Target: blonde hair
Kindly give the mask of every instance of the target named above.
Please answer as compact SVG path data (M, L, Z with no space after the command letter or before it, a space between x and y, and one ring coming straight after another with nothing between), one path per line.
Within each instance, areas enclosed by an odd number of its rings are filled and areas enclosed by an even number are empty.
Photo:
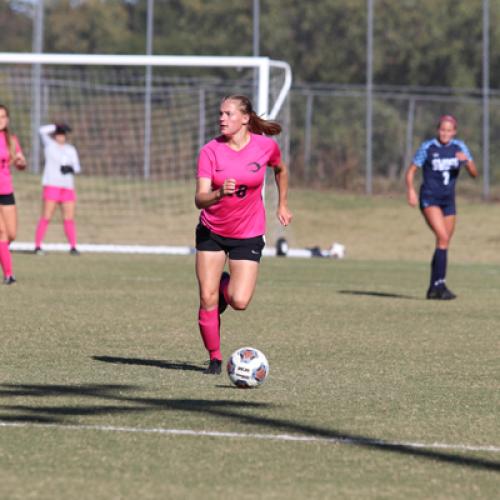
M230 101L235 101L239 104L239 108L242 113L249 115L248 130L253 133L261 135L266 135L270 136L277 135L282 131L282 127L278 122L264 119L258 116L253 109L251 101L247 96L241 95L228 95L223 98L221 102Z
M10 157L10 161L13 161L16 155L16 144L8 127L7 125L4 130L5 135L8 148ZM0 105L0 110L4 110L8 119L10 116L9 110L6 105L0 104Z

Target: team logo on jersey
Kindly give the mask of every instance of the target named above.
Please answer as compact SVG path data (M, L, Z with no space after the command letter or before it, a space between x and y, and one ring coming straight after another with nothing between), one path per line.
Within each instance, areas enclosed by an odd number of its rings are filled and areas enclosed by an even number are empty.
M252 162L246 165L251 168L247 169L251 172L255 173L259 171L262 167L262 165L260 163L256 162Z
M459 168L459 160L456 158L443 158L441 159L433 159L431 163L432 163L432 170L435 171L450 171L448 170Z

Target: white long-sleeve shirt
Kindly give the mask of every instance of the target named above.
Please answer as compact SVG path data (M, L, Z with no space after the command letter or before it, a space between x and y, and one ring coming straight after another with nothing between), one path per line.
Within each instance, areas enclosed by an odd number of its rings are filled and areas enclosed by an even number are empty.
M81 171L78 154L74 146L67 143L62 145L55 141L51 135L57 129L53 123L40 127L39 132L44 146L45 160L45 164L42 182L42 186L52 186L70 189L74 189L74 174L61 174L61 166L65 165L73 167L75 174Z

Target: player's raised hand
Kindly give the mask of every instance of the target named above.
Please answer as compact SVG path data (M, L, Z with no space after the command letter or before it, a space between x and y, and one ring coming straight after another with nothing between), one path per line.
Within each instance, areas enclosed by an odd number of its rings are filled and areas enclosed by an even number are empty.
M467 164L469 161L466 154L462 151L459 151L455 156L456 159L463 165L467 165Z

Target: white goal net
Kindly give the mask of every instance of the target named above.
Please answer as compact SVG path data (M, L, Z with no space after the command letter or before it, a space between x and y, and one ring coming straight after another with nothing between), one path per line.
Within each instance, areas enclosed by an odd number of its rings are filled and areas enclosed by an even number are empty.
M129 56L98 56L0 53L0 102L10 109L10 129L18 136L29 163L27 171L13 174L20 223L18 241L31 242L40 213L43 154L37 128L45 123L66 122L73 128L68 140L77 147L83 172L76 178L77 202L77 225L80 243L122 245L155 245L192 246L198 212L194 206L196 161L199 148L218 133L218 108L223 95L237 93L251 96L258 113L280 121L285 129L278 139L286 156L288 148L288 118L286 98L291 82L290 67L285 63L264 58L237 57ZM268 207L268 237L272 243L279 234L274 223L275 199L274 182L267 182L266 203ZM57 217L47 232L46 243L66 241Z

